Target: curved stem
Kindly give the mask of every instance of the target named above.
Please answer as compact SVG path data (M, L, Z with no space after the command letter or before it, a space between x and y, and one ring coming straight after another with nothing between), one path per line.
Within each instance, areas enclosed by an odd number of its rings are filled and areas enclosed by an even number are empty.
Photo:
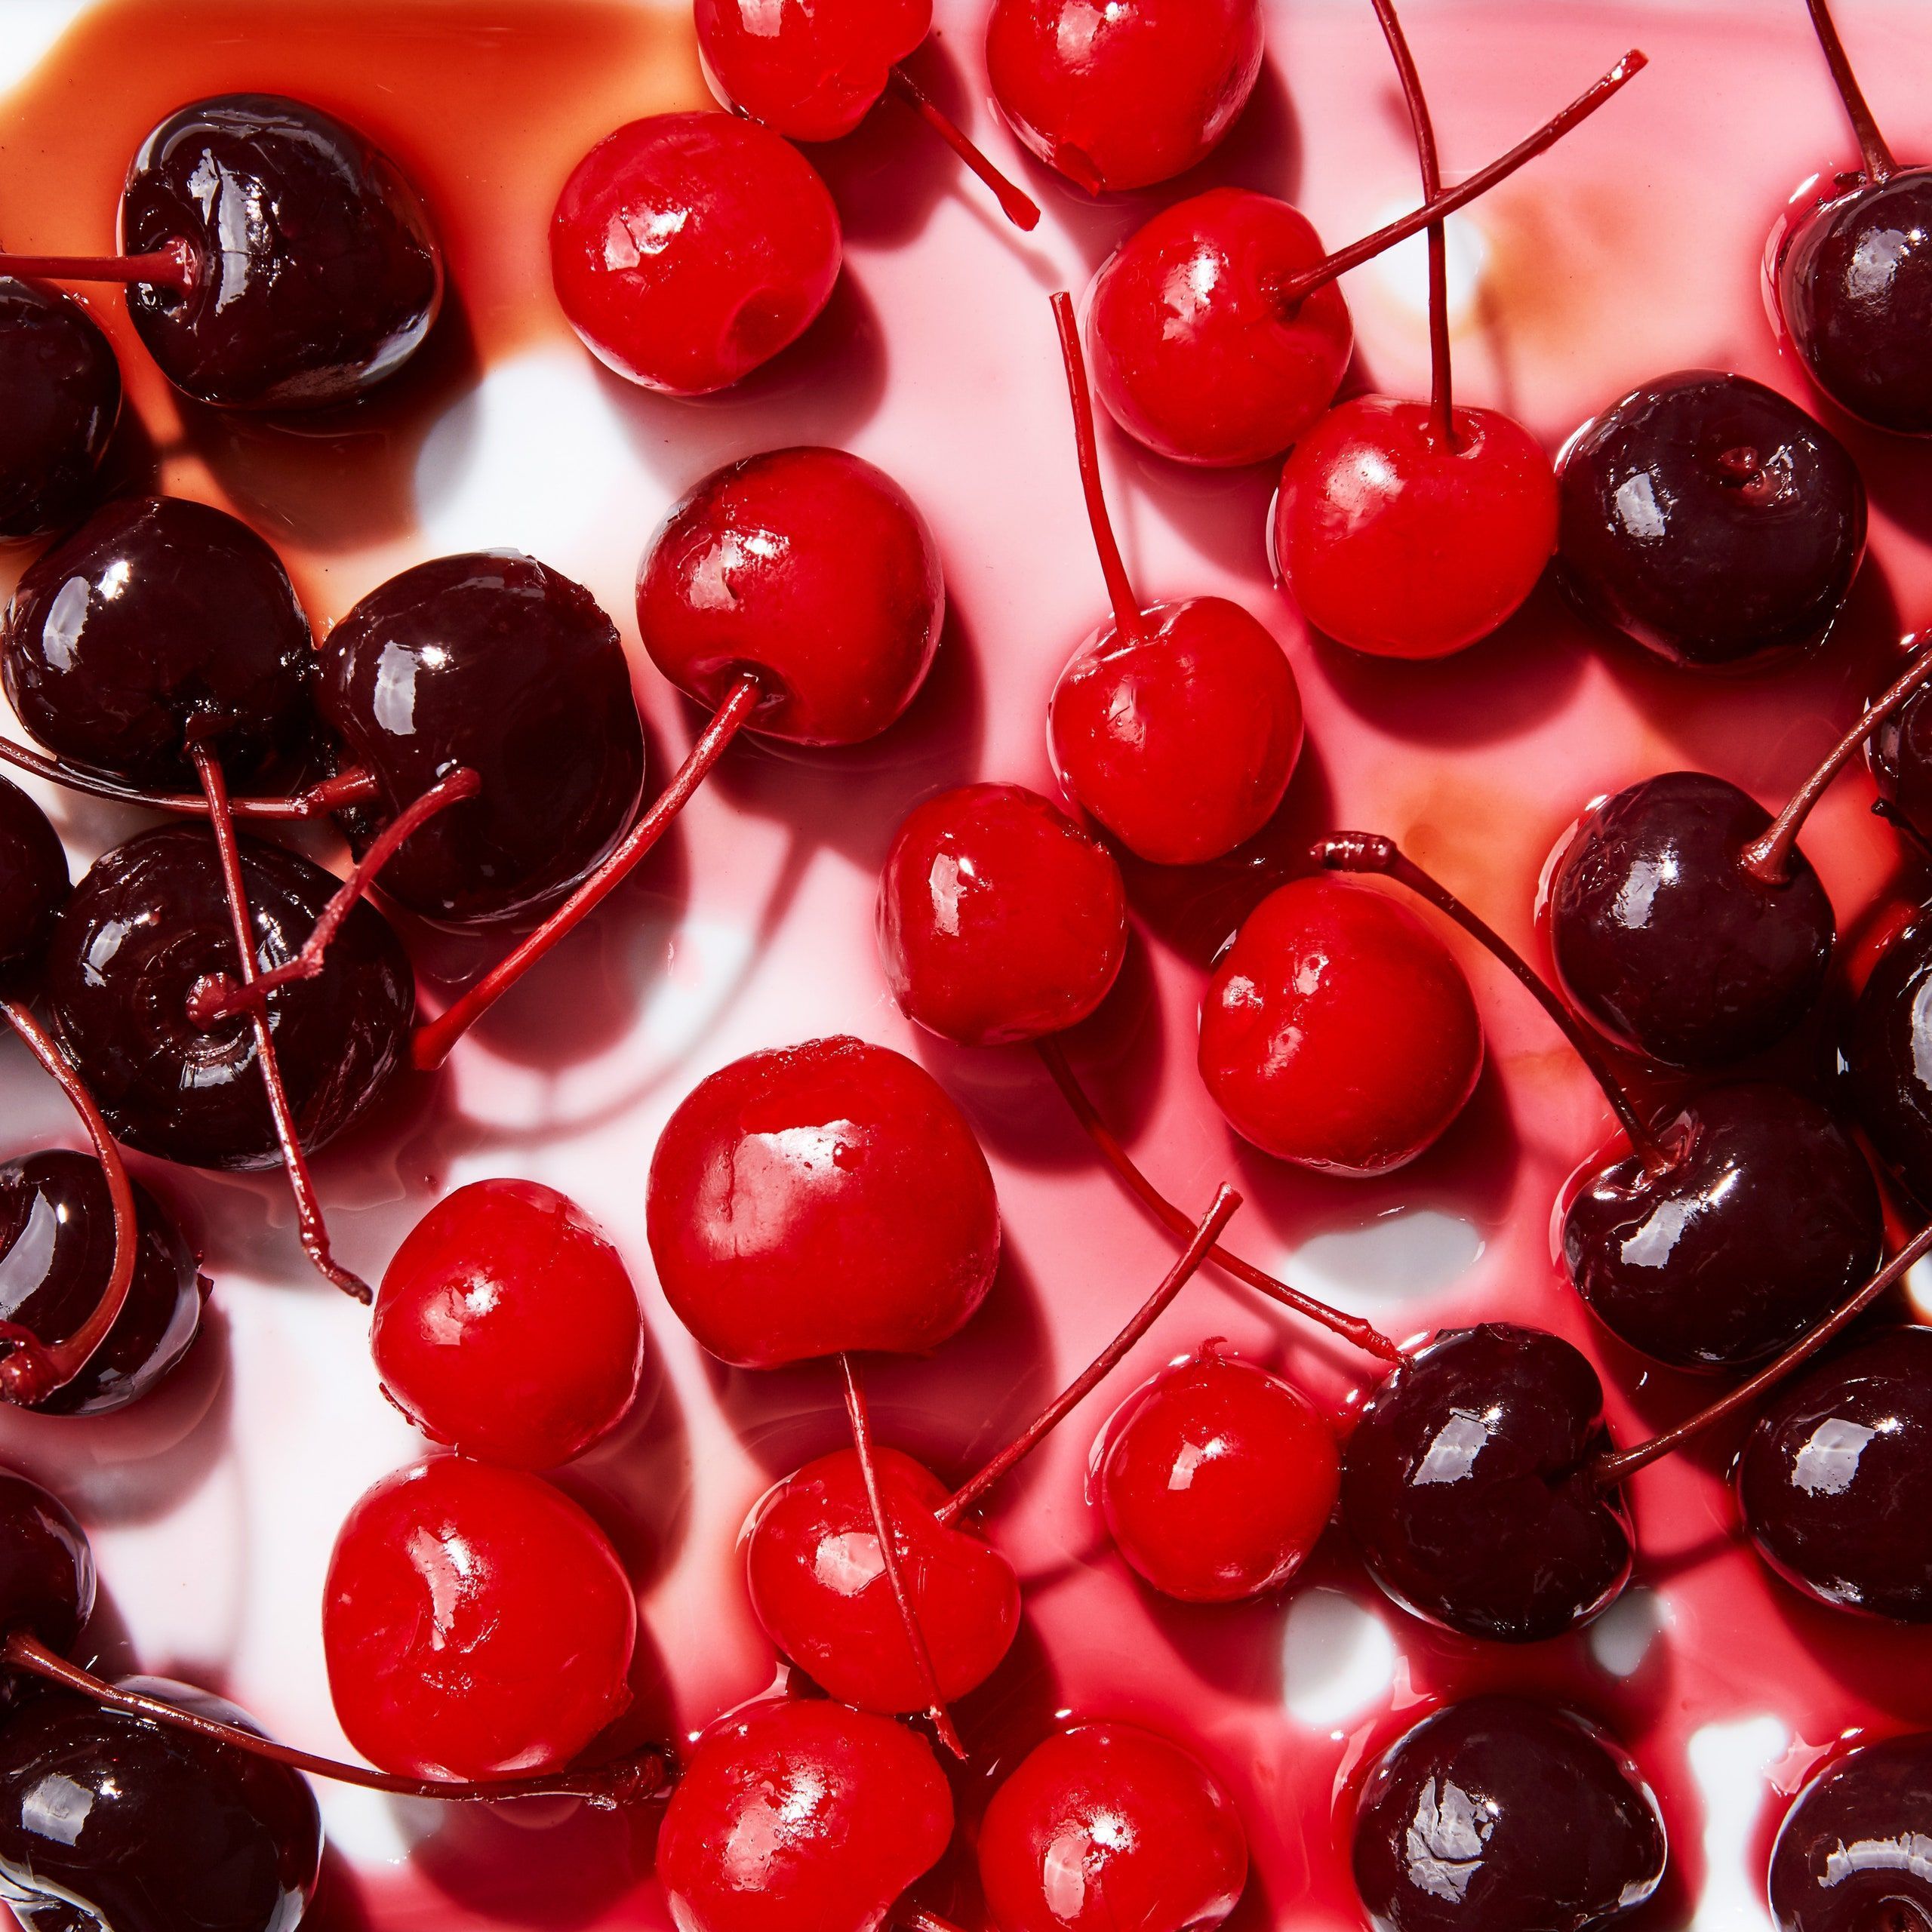
M1868 177L1875 183L1883 183L1895 171L1896 161L1869 106L1825 0L1807 0L1810 17L1833 79L1860 146Z
M75 792L120 803L189 816L208 816L207 798L198 793L174 793L147 790L69 764L59 758L0 737L0 760ZM353 769L318 782L300 792L283 797L230 798L229 810L237 820L305 820L379 798L380 786L371 771Z
M478 1782L420 1779L389 1774L315 1755L145 1695L120 1689L54 1654L26 1631L15 1630L0 1642L0 1664L31 1674L117 1712L201 1737L315 1777L398 1796L457 1802L500 1802L535 1797L576 1797L606 1810L666 1794L670 1783L668 1753L653 1749L603 1766L521 1779Z
M1038 227L1041 212L1036 204L1000 171L900 66L895 65L888 72L888 88L916 112L970 171L993 192L1008 220L1025 232Z
M11 1351L0 1363L0 1399L30 1408L78 1377L105 1341L128 1303L138 1257L138 1218L131 1183L118 1148L93 1097L65 1055L26 1009L10 999L0 998L0 1014L61 1088L87 1130L106 1180L112 1211L115 1235L113 1258L108 1280L87 1320L66 1340L49 1344L12 1322L0 1323L0 1343L12 1343Z
M1035 1041L1035 1050L1083 1129L1125 1186L1161 1223L1177 1235L1186 1235L1191 1226L1187 1217L1150 1182L1099 1114L1075 1072L1058 1036L1049 1035ZM1386 1363L1398 1364L1404 1359L1403 1350L1364 1318L1346 1313L1300 1291L1218 1245L1208 1257L1217 1267L1274 1301Z
M763 692L755 673L741 674L670 783L592 875L502 960L435 1020L418 1028L411 1045L412 1062L419 1071L433 1071L441 1065L456 1042L489 1008L611 894L652 849L704 781L757 707Z
M0 252L0 275L42 278L55 280L159 286L185 294L194 288L197 263L193 250L186 241L177 239L155 251L135 255L40 255Z
M280 1070L269 1016L265 1007L251 1010L248 1016L256 1042L257 1061L296 1206L301 1244L317 1270L346 1294L366 1305L374 1303L374 1292L365 1281L334 1261L323 1215ZM195 745L191 752L208 804L232 923L243 985L252 987L260 976L252 921L237 841L220 762L206 746Z
M1220 1233L1242 1203L1240 1194L1224 1183L1194 1232L1184 1251L1141 1308L1094 1360L1017 1438L981 1469L935 1512L937 1521L948 1525L973 1507L1098 1386L1160 1317L1214 1250Z

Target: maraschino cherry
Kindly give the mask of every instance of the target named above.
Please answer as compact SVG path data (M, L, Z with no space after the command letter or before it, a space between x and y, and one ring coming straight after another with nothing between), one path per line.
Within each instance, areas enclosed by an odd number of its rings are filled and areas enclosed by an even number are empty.
M1932 1840L1932 1735L1921 1734L1864 1743L1829 1762L1806 1786L1784 1817L1772 1850L1768 1874L1768 1899L1776 1932L1924 1932L1932 1925L1932 1878L1917 1847Z
M1844 1023L1841 1055L1851 1109L1879 1158L1916 1198L1932 1201L1932 1001L1926 989L1932 976L1932 925L1921 909L1892 940L1872 968Z
M72 297L38 282L0 276L0 403L11 425L5 448L0 451L0 543L17 542L61 529L87 506L122 408L123 383L112 345L85 307Z
M1879 795L1878 810L1909 842L1915 844L1921 853L1932 850L1932 706L1921 692L1884 720L1866 741L1866 760ZM1900 669L1924 651L1927 640L1924 633L1914 633L1900 640Z
M59 835L35 801L10 780L0 777L0 986L32 977L44 955L58 913L70 894L71 883L67 855Z

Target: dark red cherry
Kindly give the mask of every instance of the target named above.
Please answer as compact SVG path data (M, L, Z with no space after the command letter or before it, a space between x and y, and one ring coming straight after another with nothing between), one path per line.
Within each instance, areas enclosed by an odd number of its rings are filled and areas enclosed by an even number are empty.
M61 839L35 801L11 781L0 776L0 979L37 962L45 952L56 917L72 890L67 858Z
M51 1650L63 1656L74 1649L94 1607L97 1577L87 1534L63 1503L37 1484L10 1472L0 1469L0 1632L26 1631ZM0 1677L0 1694L10 1694L14 1681L10 1675Z
M1932 700L1918 693L1883 721L1866 742L1867 763L1887 814L1909 834L1924 843L1932 843ZM1918 660L1925 650L1926 635L1916 632L1902 639L1897 669L1903 669Z
M1317 875L1278 888L1253 911L1217 961L1202 1003L1198 1067L1211 1094L1238 1132L1269 1154L1319 1170L1358 1176L1386 1171L1412 1161L1442 1134L1470 1097L1481 1068L1483 1035L1466 977L1444 946L1412 912L1383 892Z
M1097 1442L1091 1487L1117 1549L1141 1579L1164 1595L1190 1602L1229 1602L1255 1596L1285 1584L1300 1567L1328 1523L1339 1493L1340 1454L1333 1426L1294 1386L1211 1343L1155 1376L1121 1405Z
M1652 1896L1662 1881L1668 1857L1666 1834L1658 1804L1634 1763L1605 1734L1559 1708L1521 1697L1486 1694L1435 1710L1389 1747L1371 1769L1358 1804L1353 1836L1353 1870L1364 1908L1378 1932L1586 1932L1607 1925Z
M1829 1764L1805 1787L1783 1819L1772 1852L1768 1877L1769 1903L1777 1932L1927 1932L1932 1927L1932 1875L1920 1847L1932 1841L1932 1735L1922 1733L1862 1746Z
M940 1860L952 1838L955 1815L950 1792L929 1745L899 1724L833 1703L787 1699L754 1704L718 1721L698 1742L666 1807L657 1850L657 1871L681 1932L881 1932L904 1891Z
M118 361L106 336L78 300L42 283L0 276L0 406L9 426L0 455L0 542L18 541L64 528L87 507L122 403L122 383Z
M1000 1932L1211 1932L1232 1913L1246 1885L1249 1859L1246 1834L1226 1792L1192 1755L1164 1737L1130 1723L1081 1723L1047 1739L1019 1763L994 1794L981 1825L977 1860L987 1906Z
M1578 1351L1552 1334L1512 1324L1487 1324L1438 1334L1374 1390L1344 1451L1341 1489L1343 1518L1376 1581L1398 1603L1420 1617L1470 1636L1521 1643L1558 1635L1594 1617L1620 1593L1632 1566L1632 1529L1618 1491L1601 1484L1590 1465L1611 1444L1603 1418L1603 1392L1595 1370Z
M78 884L57 921L45 968L48 1011L57 1033L118 1137L135 1148L192 1165L243 1169L275 1165L283 1157L263 1086L254 1029L239 1014L202 1028L190 1017L189 998L203 979L235 974L237 949L215 842L205 826L180 824L143 834L107 852ZM367 903L358 903L335 935L318 976L282 986L266 996L281 1069L303 1146L312 1151L369 1106L405 1059L415 998L410 963L392 927ZM240 850L260 968L269 969L294 956L336 890L337 880L306 859L281 848L245 839Z
M589 349L617 374L647 387L685 396L709 393L734 383L792 343L822 311L837 280L843 251L838 213L821 178L793 146L768 128L721 113L674 113L629 123L592 148L567 181L552 220L551 261L555 289L566 318Z
M1932 1199L1932 924L1921 913L1898 934L1881 955L1859 993L1845 1023L1841 1054L1846 1087L1854 1117L1883 1161L1920 1200Z
M553 1771L569 1761L627 1706L637 1611L630 1584L607 1537L580 1509L537 1476L446 1456L396 1472L368 1491L346 1518L331 1558L321 1612L323 1638L334 1709L355 1749L383 1768L417 1776L488 1780Z
M1632 391L1583 425L1567 445L1558 466L1561 515L1557 580L1586 612L1672 663L1710 670L1751 669L1821 641L1837 621L1863 555L1868 521L1865 488L1854 460L1835 435L1765 385L1734 374L1697 370L1669 374Z
M772 451L730 464L706 477L675 506L655 536L638 571L636 608L641 637L654 663L671 683L700 703L715 709L746 671L760 679L760 698L747 728L801 746L844 745L869 739L897 721L921 688L939 645L945 608L944 583L932 534L917 507L895 481L872 465L840 450L803 447Z
M876 915L879 945L888 983L903 1011L921 1026L962 1044L983 1046L1029 1041L1072 1026L1094 1012L1113 986L1124 957L1128 937L1125 893L1118 866L1109 853L1039 795L1017 785L976 784L940 793L915 808L898 829L882 869Z
M340 815L358 852L398 813L459 767L478 774L481 792L415 832L383 869L380 884L389 897L432 920L452 924L534 916L569 892L612 850L634 816L645 780L644 738L618 632L588 590L537 561L512 551L445 555L410 568L371 591L333 629L321 648L317 704L355 766L374 774L381 802Z
M1835 1607L1915 1623L1932 1621L1932 1518L1922 1506L1932 1475L1932 1327L1905 1327L1881 1331L1811 1367L1773 1395L1740 1454L1734 1474L1745 1523L1757 1552L1788 1583L1816 1601Z
M971 1126L933 1078L903 1055L850 1038L834 1038L746 1056L703 1081L670 1116L651 1160L647 1201L648 1236L661 1287L677 1315L710 1352L743 1367L770 1367L852 1349L923 1353L953 1336L976 1312L991 1286L1000 1254L999 1221L992 1177Z
M279 558L248 526L214 507L186 500L154 497L114 501L35 561L20 579L0 629L0 681L26 731L62 758L145 786L194 789L191 743L216 751L232 783L245 784L304 749L312 730L313 646L308 622Z

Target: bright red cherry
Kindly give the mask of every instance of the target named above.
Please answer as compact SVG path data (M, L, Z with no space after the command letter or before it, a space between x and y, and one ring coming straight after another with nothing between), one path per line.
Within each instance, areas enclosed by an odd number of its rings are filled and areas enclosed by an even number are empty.
M1474 1091L1483 1058L1482 1032L1467 980L1447 948L1409 911L1383 894L1318 875L1294 881L1268 896L1250 915L1217 963L1202 1004L1198 1066L1211 1093L1237 1131L1267 1152L1310 1168L1351 1175L1380 1174L1414 1160L1445 1131Z
M792 1700L755 1704L719 1721L699 1741L667 1806L657 1844L657 1870L680 1932L881 1932L903 1891L939 1861L952 1838L954 1816L950 1792L929 1746L899 1724L826 1701Z
M1229 1799L1208 1772L1189 1753L1157 1734L1128 1724L1089 1722L1050 1737L1024 1758L995 1793L983 1817L978 1860L986 1904L1000 1932L1211 1932L1232 1914L1245 1886L1249 1860L1245 1832Z
M550 260L557 297L568 319L591 350L618 374L645 386L680 395L706 395L734 383L792 343L823 310L839 274L842 242L837 211L819 174L789 143L764 127L721 113L667 114L627 124L592 149L566 182L552 220Z
M1340 1452L1332 1426L1298 1389L1211 1343L1147 1383L1118 1411L1096 1446L1094 1489L1110 1534L1124 1559L1149 1584L1166 1595L1192 1602L1229 1602L1257 1595L1286 1583L1300 1567L1327 1524L1339 1494Z
M746 1056L703 1081L672 1113L652 1156L647 1204L648 1238L662 1287L677 1315L710 1352L740 1367L768 1368L853 1349L922 1353L951 1337L974 1315L990 1288L999 1257L999 1222L991 1173L970 1125L933 1078L904 1055L850 1038L835 1038Z
M941 793L914 808L899 828L881 872L877 917L880 951L893 994L909 1017L942 1037L970 1046L1029 1041L1074 1025L1094 1011L1113 986L1124 956L1128 936L1124 887L1113 857L1044 798L1023 786L978 783Z
M534 1475L441 1457L391 1475L369 1490L347 1516L334 1549L325 1591L322 1635L337 1715L357 1750L385 1769L420 1776L488 1780L550 1772L565 1764L626 1706L637 1618L630 1583L608 1538L579 1507Z
M554 1466L575 1457L617 1422L636 1395L644 1358L644 1331L635 1290L619 1255L601 1231L565 1195L534 1182L491 1179L463 1187L432 1207L401 1244L381 1281L375 1308L371 1347L386 1394L427 1435L466 1457L531 1470Z

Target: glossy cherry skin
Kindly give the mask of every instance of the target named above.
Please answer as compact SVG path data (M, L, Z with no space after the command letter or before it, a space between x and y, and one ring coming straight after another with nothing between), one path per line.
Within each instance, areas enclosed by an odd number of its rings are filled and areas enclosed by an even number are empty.
M404 1240L384 1274L376 1303L370 1346L386 1394L431 1439L475 1459L530 1470L553 1467L579 1455L621 1419L636 1395L644 1361L644 1334L636 1291L617 1252L600 1229L563 1194L531 1181L492 1179L467 1185L436 1204Z
M1097 9L1084 0L995 0L989 23L986 54L995 99L1023 140L1041 159L1091 194L1149 186L1172 179L1204 158L1233 125L1254 91L1263 56L1263 20L1258 0L1125 0Z
M1932 1878L1919 1847L1932 1840L1932 1735L1922 1733L1863 1746L1827 1766L1807 1785L1785 1817L1773 1850L1769 1870L1769 1901L1777 1932L1926 1932L1932 1925Z
M1598 1488L1589 1466L1609 1446L1600 1381L1588 1361L1570 1344L1543 1331L1500 1323L1440 1333L1375 1389L1343 1454L1342 1515L1373 1577L1395 1601L1430 1622L1492 1641L1529 1642L1559 1635L1593 1618L1620 1594L1632 1567L1632 1532L1619 1494Z
M1667 1864L1666 1835L1658 1804L1633 1762L1602 1733L1555 1706L1515 1697L1482 1695L1435 1710L1387 1749L1371 1771L1358 1802L1353 1839L1353 1873L1370 1919L1380 1932L1583 1932L1607 1924L1655 1893Z
M29 1932L78 1932L82 1927L140 1932L294 1932L316 1888L322 1850L321 1826L313 1792L300 1773L235 1748L103 1708L69 1693L38 1690L0 1725L0 1894ZM260 1728L233 1704L186 1684L139 1675L117 1679L117 1687L253 1731Z
M710 1352L741 1367L770 1368L846 1350L925 1352L962 1328L989 1292L999 1261L999 1221L991 1174L970 1125L932 1077L903 1055L850 1038L833 1038L746 1056L700 1083L668 1121L651 1161L647 1201L648 1235L660 1284L675 1312Z
M1121 1405L1096 1444L1091 1488L1120 1555L1142 1579L1164 1595L1192 1603L1231 1602L1258 1595L1287 1583L1325 1529L1338 1497L1340 1455L1332 1426L1294 1386L1209 1342L1195 1355L1164 1369Z
M0 1632L24 1629L58 1654L71 1654L94 1607L97 1577L90 1544L83 1529L63 1503L39 1485L11 1472L0 1469ZM18 1687L11 1673L0 1679L0 1698L10 1700Z
M189 998L202 977L236 972L235 936L213 837L204 826L180 824L142 834L105 854L78 885L57 921L45 968L48 1013L57 1035L89 1087L117 1137L134 1148L192 1165L238 1170L272 1167L281 1159L248 1019L238 1015L204 1031L189 1018ZM267 1000L281 1069L305 1149L314 1152L367 1109L405 1061L414 1008L414 976L399 939L383 917L365 902L356 906L333 938L319 976L278 987ZM307 937L339 881L303 857L279 847L244 838L240 848L260 964L265 970L292 958Z
M1352 1176L1384 1173L1415 1158L1445 1131L1470 1097L1481 1068L1483 1034L1462 969L1438 938L1406 907L1382 892L1318 874L1280 887L1252 912L1216 964L1201 1007L1198 1065L1208 1089L1236 1131L1264 1151L1306 1167Z
M671 1795L657 1844L657 1870L680 1932L881 1932L903 1892L939 1861L952 1836L952 1795L929 1745L897 1722L824 1700L782 1700L754 1704L718 1721L700 1739Z
M1557 493L1549 460L1534 439L1512 420L1490 410L1456 408L1453 444L1441 436L1429 405L1367 395L1333 408L1299 440L1284 467L1271 527L1275 568L1309 623L1340 643L1368 654L1405 659L1432 659L1461 650L1494 631L1528 598L1555 546Z
M1297 683L1278 641L1244 608L1217 597L1158 605L1143 614L1143 636L1124 638L1115 623L1105 624L1070 661L1056 685L1048 711L1048 743L1063 793L1139 857L1156 864L1192 865L1220 857L1260 830L1278 807L1302 749L1304 716Z
M1022 1760L995 1792L984 1816L979 1841L979 1867L986 1905L1000 1932L1210 1932L1232 1912L1245 1887L1249 1864L1246 1834L1227 1795L1192 1755L1159 1735L1128 1723L1081 1723L1048 1738Z
M199 401L223 408L297 409L348 401L395 373L424 341L439 311L445 285L441 257L421 199L391 161L355 130L312 106L277 95L233 94L182 106L149 133L131 165L121 206L121 243L131 254L186 242L192 256L192 284L186 294L160 285L137 284L128 289L129 312L144 343L171 383Z
M1624 1343L1652 1358L1684 1370L1737 1369L1768 1359L1826 1316L1879 1265L1884 1226L1877 1186L1863 1152L1829 1110L1805 1095L1768 1082L1727 1085L1702 1093L1657 1133L1667 1164L1656 1173L1628 1149L1589 1174L1563 1213L1561 1246L1571 1280L1594 1314Z
M372 771L382 786L382 803L340 815L358 851L397 814L460 766L477 773L482 789L412 834L380 874L383 891L418 914L447 925L536 918L576 886L613 848L633 818L645 780L643 733L617 629L587 589L534 559L512 551L445 555L410 568L371 592L333 629L321 649L317 703L352 764Z
M966 1045L985 1046L1030 1041L1071 1026L1092 1014L1112 988L1125 955L1128 935L1124 884L1112 855L1041 795L1018 785L976 784L940 793L913 809L897 832L882 870L876 916L880 952L892 993L907 1016L938 1035Z
M38 961L51 936L56 917L71 891L71 882L65 848L47 817L32 797L11 780L0 777L0 981Z
M858 1457L848 1449L818 1459L773 1488L755 1510L743 1539L752 1607L774 1644L833 1697L863 1709L894 1715L924 1712L931 1701L908 1641L885 1571ZM875 1451L876 1475L894 1531L895 1549L944 1701L954 1702L989 1678L1010 1649L1019 1626L1021 1595L1013 1566L980 1537L935 1520L950 1492L928 1469L900 1452L880 1446Z
M1149 448L1176 460L1212 466L1235 466L1279 456L1331 405L1349 363L1353 342L1351 317L1338 285L1330 281L1294 303L1284 303L1278 291L1322 261L1326 253L1311 223L1287 202L1247 190L1218 187L1162 211L1121 244L1097 274L1090 294L1084 334L1095 392L1121 427Z
M1841 1054L1845 1083L1854 1115L1883 1162L1921 1202L1932 1199L1932 998L1926 990L1932 978L1932 926L1922 913L1883 952L1855 1001L1845 1025Z
M925 40L933 25L931 0L783 0L775 9L759 0L697 0L694 11L699 47L707 78L721 103L798 142L830 141L851 132L884 92L891 69Z
M72 521L87 506L123 402L119 365L107 337L80 301L45 284L0 276L0 404L9 430L0 456L0 542L18 541L51 533Z
M641 564L635 602L640 635L654 663L671 683L700 703L715 709L747 669L759 676L762 694L750 728L800 746L851 745L874 737L898 720L921 687L940 643L945 609L944 583L933 534L911 498L881 469L842 451L812 447L774 451L726 466L705 478L671 511Z
M51 1149L0 1164L0 1321L17 1324L49 1344L65 1340L78 1330L97 1308L114 1266L115 1229L110 1196L99 1161L89 1155ZM99 1349L79 1375L33 1405L42 1412L66 1415L106 1414L128 1406L155 1387L183 1358L198 1334L206 1284L199 1272L198 1257L164 1208L136 1182L137 1262L127 1303Z
M1694 369L1664 376L1626 395L1578 429L1558 465L1561 512L1557 580L1585 612L1669 662L1708 670L1750 669L1820 641L1838 620L1864 552L1867 526L1866 494L1852 456L1829 431L1774 390L1740 376Z
M626 1706L637 1617L632 1589L609 1540L579 1507L536 1476L447 1456L414 1466L378 1482L352 1509L335 1543L325 1586L321 1624L336 1713L354 1746L377 1765L405 1775L484 1780L538 1774L562 1767Z
M1916 694L1882 721L1866 741L1866 761L1880 796L1900 823L1922 841L1932 844L1932 703L1925 702L1924 694ZM1887 679L1904 672L1926 641L1921 635L1907 637L1897 662L1890 668Z
M567 181L552 220L552 282L566 318L590 350L617 374L644 386L681 396L708 394L735 383L795 340L823 309L837 280L843 251L838 216L822 179L795 148L769 128L720 113L672 113L627 124L592 149Z
M1807 1017L1823 986L1836 931L1832 906L1810 863L1794 851L1783 881L1769 884L1745 869L1743 853L1770 824L1770 815L1737 787L1709 774L1675 771L1644 780L1590 806L1569 835L1551 871L1546 904L1552 957L1564 991L1582 1014L1617 1044L1676 1067L1712 1067L1733 1062L1780 1038Z
M188 745L203 743L217 751L232 786L240 789L305 747L312 729L313 645L307 620L278 557L248 526L214 507L186 500L151 497L111 502L35 562L22 577L0 628L0 681L23 725L42 744L71 761L149 787L193 790L197 783Z
M1774 1393L1740 1454L1734 1473L1743 1517L1757 1552L1788 1583L1829 1607L1913 1623L1932 1622L1932 1522L1922 1504L1932 1473L1932 1327L1903 1327L1881 1331L1823 1361Z

